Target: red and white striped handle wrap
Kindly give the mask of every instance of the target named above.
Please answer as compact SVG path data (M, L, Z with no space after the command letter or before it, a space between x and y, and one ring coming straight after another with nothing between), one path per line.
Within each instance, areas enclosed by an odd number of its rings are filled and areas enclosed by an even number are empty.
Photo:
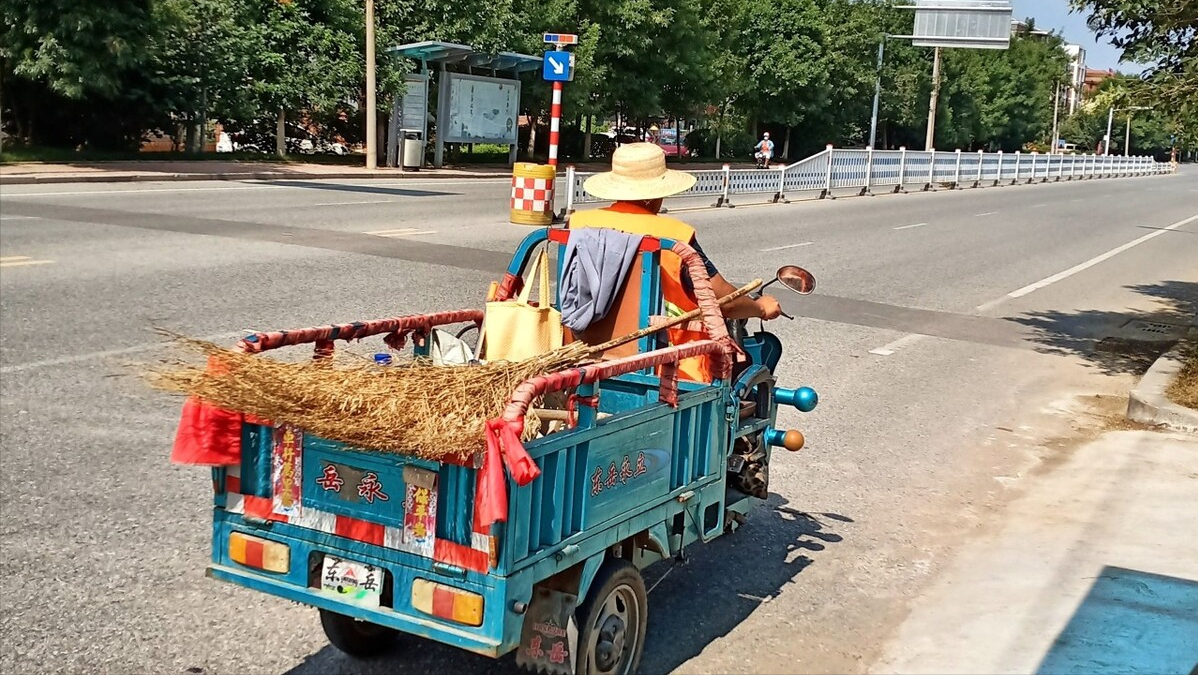
M702 340L678 346L672 346L653 351L539 376L527 380L517 387L509 401L500 420L521 434L528 408L534 400L545 394L564 390L605 379L677 362L697 356L728 354L728 346L722 342L714 340Z
M681 261L687 268L692 284L694 297L701 314L701 321L705 326L708 337L725 347L725 351L715 354L713 372L717 378L725 379L730 375L733 361L733 355L739 350L728 333L722 311L702 257L686 243L676 240L671 250L680 257Z
M259 332L242 339L236 347L239 351L254 354L286 346L316 342L318 351L326 351L331 355L332 341L358 339L380 334L388 334L388 344L394 348L401 348L407 334L428 335L435 326L472 322L481 326L484 316L484 311L475 309L396 317L387 319L272 332Z

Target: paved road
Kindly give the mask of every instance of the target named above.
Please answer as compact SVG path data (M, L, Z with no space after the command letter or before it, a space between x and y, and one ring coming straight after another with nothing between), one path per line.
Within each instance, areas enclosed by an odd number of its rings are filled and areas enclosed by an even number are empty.
M803 263L820 278L816 295L783 301L801 320L774 325L789 352L780 380L819 388L822 403L816 414L783 418L808 434L809 448L776 463L772 499L739 533L693 551L691 563L672 572L653 593L645 672L860 672L869 668L917 595L963 542L991 525L1002 504L1029 490L1114 408L1094 404L1124 392L1151 349L1126 339L1155 338L1194 317L1198 301L1198 171L1180 175L694 211L695 202L675 204L728 277L739 280L767 275L781 263ZM203 470L170 466L166 460L180 402L145 390L126 365L163 357L153 326L224 340L242 332L477 305L525 229L506 224L507 182L439 180L6 186L0 191L0 419L2 430L0 569L9 581L0 604L3 672L330 673L508 672L513 668L435 646L407 644L379 662L353 663L327 645L312 610L207 580L209 479Z

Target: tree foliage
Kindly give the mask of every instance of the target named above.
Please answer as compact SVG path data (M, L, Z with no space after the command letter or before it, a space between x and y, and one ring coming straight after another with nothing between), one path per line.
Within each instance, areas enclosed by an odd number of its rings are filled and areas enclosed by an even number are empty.
M717 134L733 144L729 151L742 156L762 129L790 139L792 158L832 144L863 144L869 132L877 46L883 35L910 33L911 14L892 8L899 0L464 0L376 0L379 110L384 116L410 65L389 57L386 49L401 43L432 39L467 44L482 52L541 52L541 32L578 32L575 79L565 87L566 119L620 117L627 122L648 124L668 117L696 120L708 128L706 146ZM218 120L230 128L272 134L281 109L289 121L337 131L352 141L361 136L365 80L363 0L113 0L103 3L2 0L4 33L0 37L3 120L16 135L37 143L134 147L147 130L201 129L205 121ZM1057 37L1016 36L1009 51L945 50L944 77L937 138L941 147L1017 149L1028 141L1046 141L1051 126L1053 86L1065 76L1065 59ZM882 72L881 141L889 146L922 147L930 88L931 50L890 39ZM525 76L523 110L543 120L549 105L549 86L532 75Z
M1077 10L1087 13L1090 26L1114 45L1122 49L1125 60L1149 65L1140 82L1123 82L1125 91L1141 105L1154 105L1157 113L1165 115L1171 136L1176 136L1179 147L1198 148L1198 4L1190 0L1071 0L1071 5Z

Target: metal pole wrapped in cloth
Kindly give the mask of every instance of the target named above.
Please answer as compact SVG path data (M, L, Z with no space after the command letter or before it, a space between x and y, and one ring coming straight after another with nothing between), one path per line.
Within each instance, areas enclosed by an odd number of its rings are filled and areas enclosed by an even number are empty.
M556 167L531 163L516 163L513 168L510 222L524 225L543 226L551 224L553 219L554 187Z

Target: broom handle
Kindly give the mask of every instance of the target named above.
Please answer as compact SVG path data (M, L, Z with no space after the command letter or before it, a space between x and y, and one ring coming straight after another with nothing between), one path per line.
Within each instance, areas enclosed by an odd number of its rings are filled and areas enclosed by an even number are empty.
M638 331L609 341L590 348L589 353L594 354L600 353L612 348L634 341L668 328L699 318L702 314L701 309L695 309L677 317L672 318L661 324L645 328ZM762 279L757 279L719 299L718 304L723 305L754 291L761 287L763 283Z

